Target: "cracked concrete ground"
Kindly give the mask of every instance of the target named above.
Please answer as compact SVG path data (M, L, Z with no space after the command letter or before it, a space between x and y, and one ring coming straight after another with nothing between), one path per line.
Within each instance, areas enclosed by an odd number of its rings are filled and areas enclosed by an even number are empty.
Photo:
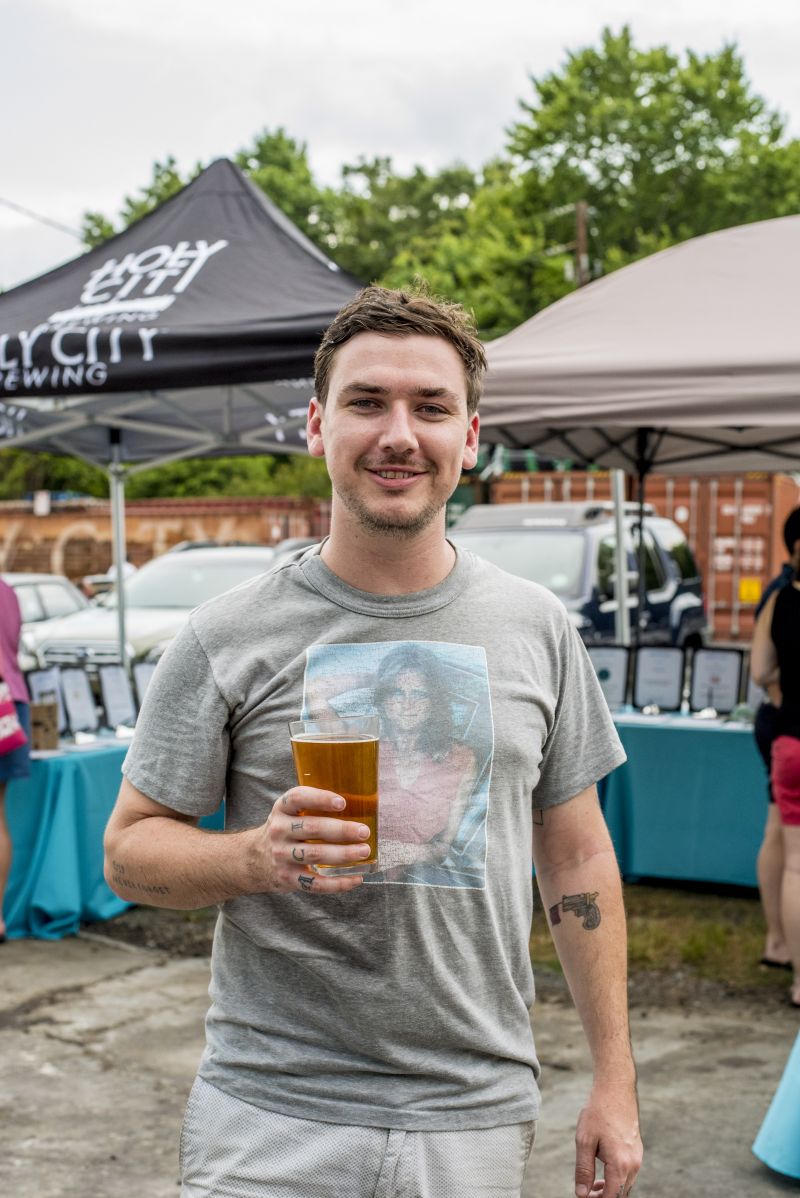
M183 1106L202 1047L209 963L202 959L174 959L93 936L52 942L14 941L0 949L0 1193L6 1198L117 1198L122 1193L151 1198L178 1198L177 1145ZM715 1198L741 1192L757 1198L798 1192L798 1184L771 1173L751 1155L750 1146L779 1079L797 1031L797 1016L788 1009L756 1022L749 1013L638 1008L633 1014L633 1035L639 1065L646 1162L636 1192L643 1198L670 1198L683 1193ZM543 1085L545 1108L522 1198L567 1198L572 1193L573 1139L576 1117L588 1085L588 1059L573 1008L554 999L536 1004L537 1041L544 1068Z

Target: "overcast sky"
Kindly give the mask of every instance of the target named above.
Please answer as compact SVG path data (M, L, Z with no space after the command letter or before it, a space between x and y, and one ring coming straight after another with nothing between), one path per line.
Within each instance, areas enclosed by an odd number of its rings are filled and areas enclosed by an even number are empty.
M0 0L0 104L4 120L0 197L77 229L87 208L115 217L124 198L148 182L153 162L172 154L183 169L242 149L261 129L281 126L308 145L312 167L320 181L337 182L339 166L362 155L388 154L401 169L418 162L430 168L460 159L476 167L504 147L506 127L518 117L518 99L531 99L530 78L561 67L567 50L598 43L602 26L631 24L638 47L667 43L675 51L715 52L728 40L739 44L754 89L786 116L791 133L800 136L800 0L671 0L670 4L584 0L431 0L247 0ZM7 288L76 256L79 241L0 205L0 287Z

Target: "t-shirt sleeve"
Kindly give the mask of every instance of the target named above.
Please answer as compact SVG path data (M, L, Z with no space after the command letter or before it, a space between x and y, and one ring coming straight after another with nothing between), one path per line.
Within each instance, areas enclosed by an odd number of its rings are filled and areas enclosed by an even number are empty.
M532 797L533 806L538 808L556 805L575 796L604 777L625 761L626 756L594 669L578 632L569 622L565 612L563 630L558 647L556 678L558 689L553 724L544 745L539 780Z
M224 798L230 750L228 705L217 684L205 652L190 621L169 645L152 677L137 721L135 735L123 765L123 773L136 788L153 800L184 814L202 816L215 812Z

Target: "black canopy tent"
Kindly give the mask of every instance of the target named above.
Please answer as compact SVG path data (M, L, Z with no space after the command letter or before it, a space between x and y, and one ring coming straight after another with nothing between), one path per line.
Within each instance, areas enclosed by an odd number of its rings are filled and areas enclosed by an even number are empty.
M125 559L124 478L138 470L185 457L303 451L305 411L312 392L313 357L324 329L361 286L307 239L233 163L219 159L167 202L98 248L0 297L0 445L75 455L105 469L110 476L115 565L119 573ZM125 660L123 589L119 588L120 652Z

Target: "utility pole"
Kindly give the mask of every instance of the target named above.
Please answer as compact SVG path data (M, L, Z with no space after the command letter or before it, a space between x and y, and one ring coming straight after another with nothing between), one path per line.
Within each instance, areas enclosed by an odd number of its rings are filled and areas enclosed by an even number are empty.
M577 286L581 287L590 282L588 247L588 203L584 199L575 203L575 248L576 278Z

